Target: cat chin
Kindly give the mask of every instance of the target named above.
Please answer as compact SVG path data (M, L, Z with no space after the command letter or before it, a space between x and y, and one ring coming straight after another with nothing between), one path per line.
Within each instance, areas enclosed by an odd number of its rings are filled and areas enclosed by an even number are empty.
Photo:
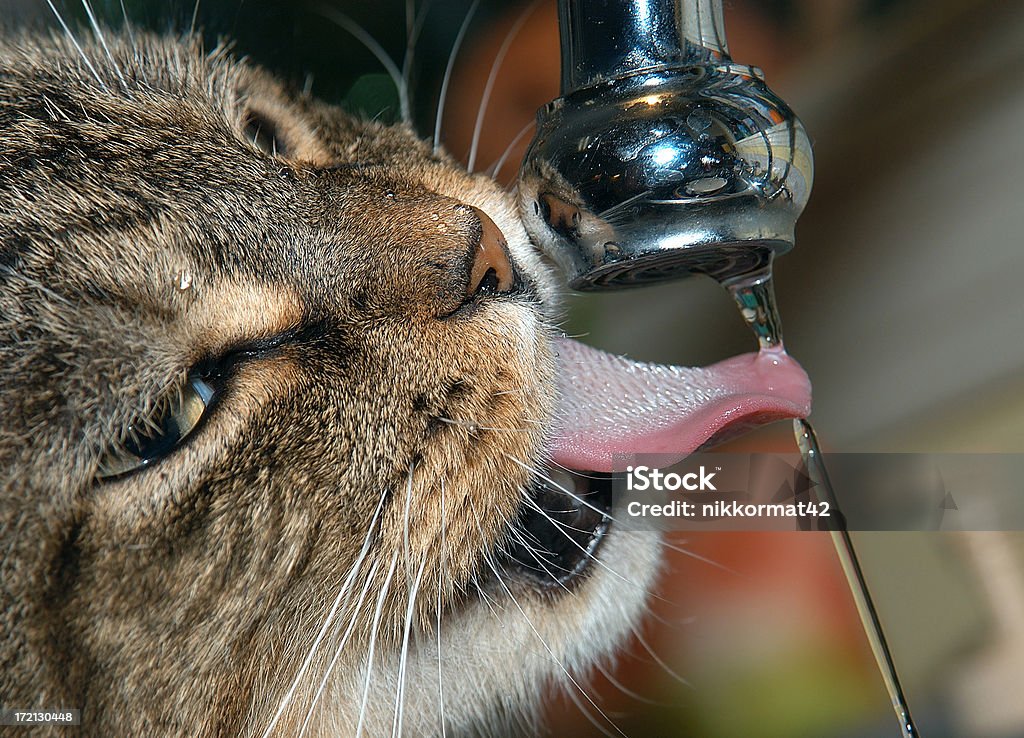
M604 722L588 695L591 672L596 664L609 662L637 629L659 572L661 543L657 533L642 531L613 531L601 545L600 560L570 590L539 591L509 582L510 591L499 589L490 602L474 596L458 611L444 615L439 644L435 633L423 632L414 637L405 666L401 736L441 737L442 710L446 737L541 735L541 709L553 685L566 691L600 722ZM369 685L367 706L362 721L361 736L393 735L397 729L396 704L403 666L396 652L375 669ZM319 722L308 736L356 736L366 671L356 670L326 705ZM439 645L441 681L439 690Z

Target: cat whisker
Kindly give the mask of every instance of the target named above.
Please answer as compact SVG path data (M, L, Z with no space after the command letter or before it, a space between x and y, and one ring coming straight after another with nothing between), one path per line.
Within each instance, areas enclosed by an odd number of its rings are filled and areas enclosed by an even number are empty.
M591 335L588 331L587 333L569 334L563 334L565 338L579 340L577 339L582 339L586 338Z
M440 533L441 546L438 565L437 616L436 630L438 670L438 694L441 737L446 738L443 682L441 616L442 612L442 594L444 586L446 551L445 482L443 476L440 481L441 492L440 499L441 520Z
M298 738L302 738L311 722L315 709L319 702L328 681L344 648L356 626L364 601L380 565L378 560L372 566L366 577L353 609L344 633L335 649L334 655L325 670L313 699L308 709L301 729ZM334 632L340 631L340 626Z
M617 679L611 671L598 662L594 666L610 684L626 696L639 702L650 705L660 707L671 707L668 703L662 702L645 697L623 685L621 681Z
M543 553L543 546L537 537L533 533L518 526L513 526L508 532L514 536L518 542L529 549L533 553Z
M415 464L411 464L409 469L403 518L403 562L406 572L410 571L410 543L409 539L410 531L410 518L412 495L412 485L415 467Z
M528 626L546 651L553 662L557 665L572 684L608 724L612 726L619 735L628 738L587 693L555 654L553 650L538 631L535 625L501 576L500 571L489 556L483 556L484 560L493 571L498 583L503 589L510 600L520 612Z
M411 124L411 116L409 102L409 92L403 80L402 74L392 58L376 39L348 15L327 5L319 7L319 11L321 15L347 31L370 51L383 67L394 83L399 94L400 115L403 122Z
M545 516L551 523L558 526L562 530L568 530L586 534L588 531L576 527L563 522L552 519L545 511L538 507L537 503L529 495L526 489L519 490L527 503ZM569 509L563 510L553 510L553 512L569 514L575 511Z
M297 689L303 677L310 667L318 649L338 612L346 593L350 590L353 582L367 555L372 544L374 531L387 498L387 491L381 493L380 498L359 553L340 589L336 598L297 673L270 723L263 733L263 738L267 738L279 721L285 710L292 700Z
M693 686L690 682L681 676L665 663L655 652L647 642L638 628L632 625L631 629L633 634L641 645L653 659L655 663L659 666L671 677L685 687L692 688Z
M424 556L419 567L410 595L406 614L403 640L399 666L398 689L396 696L396 710L393 725L393 738L400 738L402 734L402 729L405 695L406 671L412 622L416 599L422 580L427 558Z
M714 560L703 556L673 543L663 535L659 542L663 547L693 559L712 566L723 571L736 576L740 576L740 572L734 569Z
M357 738L362 737L373 673L373 666L375 654L376 642L385 600L389 593L391 582L397 567L398 559L398 552L396 551L392 558L389 570L378 597L373 618L368 649L365 681L355 736Z
M467 163L467 169L468 173L473 173L485 115L498 73L508 51L519 31L539 4L539 0L533 0L520 14L508 32L493 61L489 75L484 88L476 120Z
M406 39L407 46L406 49L408 54L408 48L411 44L411 39L415 15L415 0L405 0L405 7Z
M406 46L402 64L401 73L403 84L409 93L410 116L413 103L413 97L412 74L416 45L425 23L431 4L430 0L426 0L417 14L415 7L415 0L406 0Z
M201 0L196 0L194 4L190 25L189 33L189 37L193 37L195 34L197 23L198 15L200 7Z
M125 5L124 0L119 0L120 7L122 12L123 24L130 45L135 66L134 71L136 75L141 75L144 82L148 87L149 83L146 67L141 58L133 27L130 21ZM136 85L138 84L136 79Z
M512 461L533 475L535 475L543 481L569 496L598 514L606 516L614 522L619 522L616 518L606 511L600 509L553 480L538 469L509 454L505 454L506 458ZM565 469L570 473L577 473L572 470Z
M575 546L588 558L596 564L604 569L623 582L633 587L637 587L650 596L657 596L650 592L647 588L637 584L610 567L606 563L596 556L569 534L565 529L583 531L572 527L554 519L523 491L523 496L531 506L551 523Z
M86 13L94 34L104 50L106 56L118 77L122 87L127 92L128 86L120 68L112 54L104 35L97 21L89 0L82 0L82 5Z
M511 532L513 535L528 552L540 567L555 583L572 596L577 597L576 592L570 589L543 563L540 550L528 543L522 533L513 528Z
M467 429L473 434L480 431L511 433L529 433L534 432L529 429L523 428L508 428L482 425L478 423L457 420L438 415L435 415L436 419L446 424ZM525 422L537 423L539 421L526 420Z
M505 609L497 600L486 593L480 584L479 579L481 572L477 571L473 575L471 580L479 595L487 605L492 615L495 619L500 620L498 610L504 611ZM470 499L470 509L474 516L477 528L483 538L483 534L477 510L474 502ZM492 553L488 551L481 554L481 560L489 566L493 570L495 566L493 562Z
M119 4L122 14L123 24L133 52L137 52L137 45L136 43L133 29L129 19L124 0L119 0Z
M636 588L648 597L658 600L672 606L679 605L650 589L630 580L619 572L611 568L601 559L588 550L574 538L566 532L566 529L584 532L565 523L553 519L529 497L525 490L520 490L527 502L550 522L575 546L581 550L587 557L625 583L632 587ZM622 525L611 514L596 507L588 502L583 498L556 482L546 475L511 455L505 454L505 456L552 486L574 499L581 504L606 517L613 522ZM664 539L659 535L658 540L660 544L664 545ZM695 555L693 556L703 561L702 557ZM619 533L625 536L628 532Z
M507 456L511 460L530 472L576 500L585 506L601 514L607 515L614 523L622 524L619 520L610 514L597 508L593 505L569 490L555 482L539 470L512 456ZM738 574L738 572L720 563L702 556L686 549L676 546L667 541L663 537L659 537L659 543L664 547L732 574ZM553 465L573 474L579 473L552 461Z
M573 690L566 690L566 694L583 716L603 735L609 738L613 738L615 735L599 722L590 711L579 699ZM576 688L586 696L581 687ZM605 719L611 723L611 720L605 715Z
M55 16L63 30L64 34L71 42L84 63L101 88L105 91L109 90L93 65L91 61L84 51L62 16L55 6L52 0L46 0L48 6Z
M654 611L648 611L645 616L673 631L679 631L683 625L690 625L695 621L694 617L681 615L677 618L667 618ZM681 603L672 601L660 596L656 596L656 599L676 609L682 609Z
M500 619L498 608L502 609L495 599L486 593L480 585L478 575L474 573L470 578L469 583L472 584L478 595L490 612L495 619Z
M489 609L492 615L496 619L500 618L498 612L495 608L505 610L497 601L485 592L479 581L479 572L474 572L471 578L471 581L481 599ZM472 498L468 498L469 508L474 517L477 529L480 534L482 540L486 539L483 532L478 512L475 503ZM490 564L491 562L491 552L484 552L481 557ZM509 530L511 526L502 526Z
M502 168L514 149L527 133L531 131L536 125L536 121L529 121L517 134L508 145L501 155L486 171L491 178L494 178Z
M455 61L469 26L479 5L480 0L473 1L458 31L443 74L436 113L433 140L433 154L438 154L440 147L441 130L444 110L449 85Z
M53 120L61 119L65 122L70 122L70 117L55 103L46 95L42 95L43 104L52 121Z
M519 388L497 391L493 393L492 397L497 397L514 394L521 394L527 391L527 387L519 387Z

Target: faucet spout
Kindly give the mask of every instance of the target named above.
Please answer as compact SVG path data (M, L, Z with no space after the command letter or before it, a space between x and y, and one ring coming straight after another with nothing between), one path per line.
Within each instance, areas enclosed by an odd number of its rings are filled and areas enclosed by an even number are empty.
M811 150L804 128L788 106L765 85L760 69L734 63L728 53L720 0L558 0L562 58L561 96L538 111L538 128L519 173L519 205L530 236L565 271L571 287L588 290L616 288L703 273L723 281L765 269L774 255L793 247L795 223L809 196L813 170Z

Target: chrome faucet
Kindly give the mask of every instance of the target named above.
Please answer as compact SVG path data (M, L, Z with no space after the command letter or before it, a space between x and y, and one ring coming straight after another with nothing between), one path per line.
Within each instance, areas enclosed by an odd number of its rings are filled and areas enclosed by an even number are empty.
M725 39L721 0L558 0L561 44L561 96L538 111L537 131L520 169L519 206L532 239L562 268L571 287L582 290L611 289L704 273L724 282L768 269L773 256L793 247L795 222L807 201L812 181L812 153L804 128L788 106L766 86L760 69L732 62Z

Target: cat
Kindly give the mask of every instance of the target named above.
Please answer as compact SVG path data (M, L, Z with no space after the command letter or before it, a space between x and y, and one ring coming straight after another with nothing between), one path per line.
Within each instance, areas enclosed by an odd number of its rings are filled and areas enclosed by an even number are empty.
M656 533L620 527L608 476L616 433L630 449L643 411L693 426L695 409L718 403L683 453L737 422L800 413L791 407L748 401L754 390L714 372L630 363L560 337L560 279L529 240L513 195L401 125L362 120L291 89L222 47L205 53L195 39L97 30L95 34L16 35L0 40L0 460L0 693L5 707L80 709L82 735L382 736L537 735L539 706L552 683L561 683L594 721L610 725L581 680L633 634L658 575L661 543ZM653 410L641 401L652 387L682 400Z

